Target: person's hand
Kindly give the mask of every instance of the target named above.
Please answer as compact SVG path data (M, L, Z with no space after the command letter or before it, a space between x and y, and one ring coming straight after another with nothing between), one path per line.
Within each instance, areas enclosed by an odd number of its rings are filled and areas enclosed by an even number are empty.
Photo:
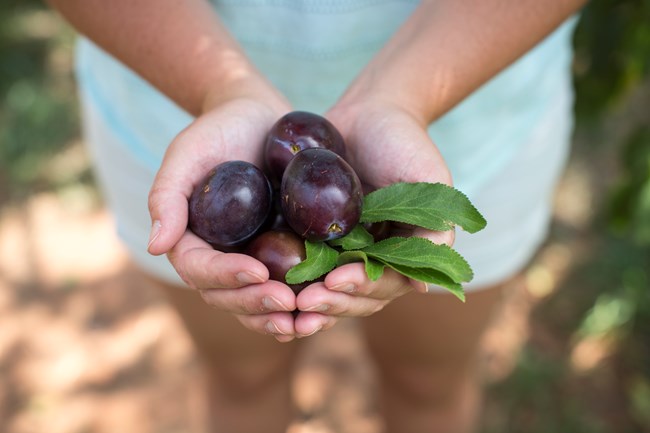
M272 334L280 341L290 341L294 334L294 321L291 311L295 309L295 295L289 287L276 281L270 281L268 271L262 263L246 255L218 251L187 229L188 215L188 200L194 188L215 165L230 160L243 160L262 167L262 148L265 135L275 121L290 108L280 98L269 103L247 96L221 100L199 117L175 138L168 148L149 195L149 207L152 220L152 231L148 250L153 255L166 254L179 275L191 289L198 290L205 302L220 310L234 314L244 326L259 333Z
M335 107L326 115L341 132L346 141L348 162L352 165L363 183L371 190L377 189L398 182L441 182L451 185L451 177L445 162L427 133L425 124L413 115L395 105L374 101L349 107ZM368 279L363 264L354 263L337 268L329 273L323 282L313 284L303 290L297 298L297 305L301 312L296 319L295 325L298 336L305 336L332 327L340 317L357 317L370 315L380 310L394 299L413 291L426 292L426 284L409 279L387 268L381 278L374 282ZM402 226L399 235L425 237L437 243L453 244L454 232L433 232L418 228L414 229Z

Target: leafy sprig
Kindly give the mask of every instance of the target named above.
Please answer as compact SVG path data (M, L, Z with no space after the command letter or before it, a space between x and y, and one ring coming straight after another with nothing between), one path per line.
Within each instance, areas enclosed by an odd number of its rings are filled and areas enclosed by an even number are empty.
M288 272L286 276L287 283L294 284L315 280L338 266L353 262L363 262L369 278L374 281L380 278L387 267L408 277L445 288L461 300L465 299L462 284L472 280L473 272L469 264L457 251L446 245L440 245L423 238L392 237L376 242L362 224L387 221L403 223L436 231L446 231L459 227L470 233L475 233L486 227L486 220L463 193L447 184L421 183L398 183L375 191L365 196L360 223L347 236L328 242L315 242L305 241L306 259Z

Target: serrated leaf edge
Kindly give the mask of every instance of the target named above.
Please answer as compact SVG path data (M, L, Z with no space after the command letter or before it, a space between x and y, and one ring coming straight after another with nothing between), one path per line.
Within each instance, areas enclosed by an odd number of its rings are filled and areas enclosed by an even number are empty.
M392 221L404 223L410 223L407 219L390 218L368 217L368 207L366 204L369 198L380 191L383 193L388 190L406 186L408 188L416 188L423 185L434 185L453 191L465 200L465 204L474 211L478 218L478 220L471 219L478 227L474 230L468 230L461 224L457 224L450 220L439 216L438 219L441 225L436 231L447 231L459 227L463 230L469 233L475 233L485 228L487 224L486 219L476 207L469 199L465 193L449 185L442 183L412 182L413 183L403 182L398 182L379 189L367 194L364 198L364 204L360 221L364 223L371 223L385 221ZM467 220L471 220L467 217L463 218ZM375 212L373 209L369 212Z
M368 253L367 249L379 246L383 243L389 241L398 240L406 242L413 242L409 239L417 239L417 242L426 242L438 248L443 248L447 250L455 256L455 258L462 262L468 273L467 279L458 279L451 275L450 275L444 270L434 266L427 266L399 265L402 266L407 266L413 268L432 269L444 274L457 283L468 282L472 280L474 276L473 270L465 258L457 251L451 247L445 244L437 244L428 239L419 237L409 237L411 238L395 236L383 240L361 250L371 258L384 262L385 260L375 256L372 252Z

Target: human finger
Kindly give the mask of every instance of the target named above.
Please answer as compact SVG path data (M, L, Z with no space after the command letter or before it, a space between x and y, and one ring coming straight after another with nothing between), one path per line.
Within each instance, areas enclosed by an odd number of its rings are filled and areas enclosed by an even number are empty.
M357 296L342 292L332 291L328 289L323 283L318 283L310 286L302 291L297 299L297 306L300 311L305 312L317 312L328 316L351 317L366 317L379 311L391 300L387 299L377 299L361 296Z
M274 312L291 312L296 309L296 300L295 295L289 287L277 281L270 280L264 283L249 285L237 288L220 288L200 290L199 292L204 301L208 304L220 310L240 315L256 315Z
M194 141L190 135L189 128L177 136L169 147L157 172L148 197L148 206L152 224L148 247L149 253L155 255L163 254L169 251L183 235L187 226L188 218L188 200L194 187L210 169L214 161L197 151L180 152L176 149L183 146L184 141Z
M178 274L188 286L195 289L234 288L252 284L258 284L267 281L269 277L268 270L261 262L247 255L235 253L225 253L214 249L207 243L191 232L188 229L174 247L166 254Z
M375 281L370 280L366 273L364 264L360 263L351 263L335 269L328 274L323 282L330 291L341 292L354 296L370 298L380 300L392 300L409 292L415 289L423 290L420 284L415 284L409 279L389 268L385 268L380 278Z
M305 338L313 335L319 332L325 331L333 327L338 322L339 318L335 316L327 315L316 312L299 312L294 321L295 336L298 338Z
M292 314L288 312L271 312L273 313L251 315L247 314L241 315L236 315L236 317L244 327L255 332L262 334L270 335L280 342L288 342L293 340L296 336L294 325L294 319Z

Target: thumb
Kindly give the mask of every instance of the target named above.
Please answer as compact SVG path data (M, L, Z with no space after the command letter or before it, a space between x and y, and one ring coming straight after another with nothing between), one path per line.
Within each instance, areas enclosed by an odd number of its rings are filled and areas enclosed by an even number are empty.
M148 195L148 206L152 224L148 247L148 252L153 255L160 255L169 252L176 244L187 230L189 209L188 201L195 186L208 171L214 161L201 151L202 141L194 132L196 121L177 135L167 149Z
M167 168L164 164L156 176L148 197L148 205L152 223L148 246L148 252L153 255L165 254L179 241L186 230L188 222L188 198L191 192L188 188L184 189L178 181L167 175Z

